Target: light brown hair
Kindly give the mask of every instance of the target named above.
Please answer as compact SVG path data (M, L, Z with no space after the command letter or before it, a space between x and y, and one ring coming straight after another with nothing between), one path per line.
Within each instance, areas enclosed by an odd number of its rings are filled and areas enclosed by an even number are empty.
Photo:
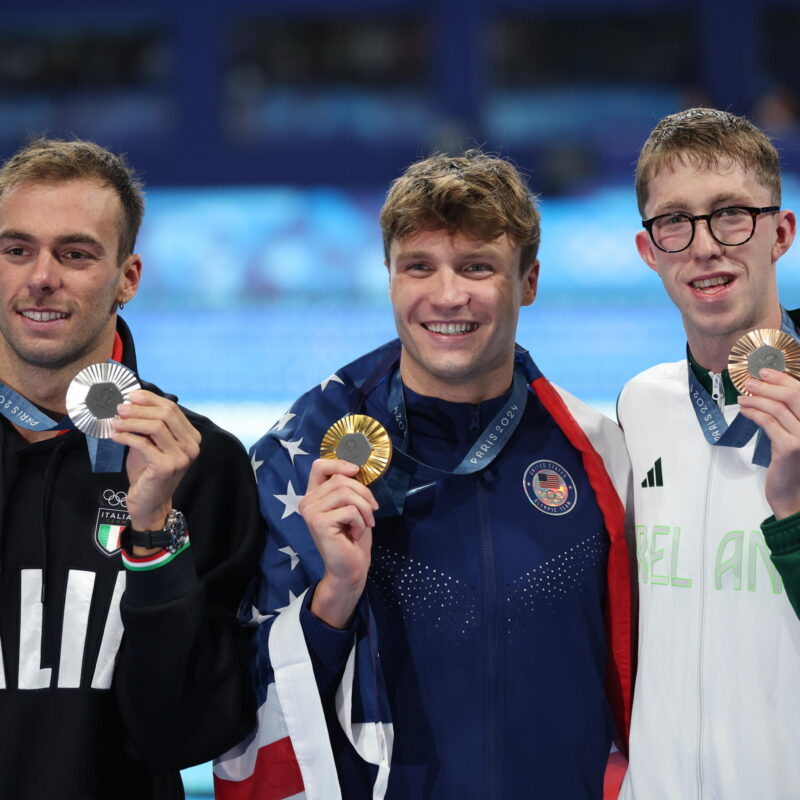
M639 211L644 217L649 182L662 168L672 166L680 159L698 169L715 169L725 162L730 161L752 171L758 182L770 190L773 204L781 204L781 179L778 153L765 134L745 118L724 111L708 108L693 108L664 117L656 126L641 149L636 168L636 192Z
M411 165L391 186L380 214L384 251L387 265L392 241L420 231L445 230L453 234L462 233L487 242L493 241L505 233L521 249L520 272L524 272L536 258L540 241L540 215L535 201L518 169L504 159L473 149L458 157L435 154Z
M0 197L14 188L26 183L48 183L84 179L95 179L102 185L111 187L118 195L122 209L120 220L118 255L119 263L133 251L144 212L144 200L142 183L123 158L92 142L83 140L69 141L37 137L29 142L6 161L0 169Z

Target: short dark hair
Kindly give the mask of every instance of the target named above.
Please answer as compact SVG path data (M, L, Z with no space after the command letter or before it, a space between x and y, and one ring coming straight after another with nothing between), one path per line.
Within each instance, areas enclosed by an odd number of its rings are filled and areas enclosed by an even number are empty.
M83 179L95 179L103 185L109 186L117 193L122 207L118 253L119 263L133 252L144 212L143 184L123 158L92 142L78 139L69 141L42 137L31 140L5 162L0 170L0 197L17 186L28 183L44 183Z
M446 230L452 233L464 233L485 241L492 241L505 233L521 248L520 269L523 273L536 258L540 241L540 216L535 200L518 169L505 159L484 153L478 149L472 149L457 157L436 154L412 164L392 183L380 215L385 258L388 265L391 242L423 230Z

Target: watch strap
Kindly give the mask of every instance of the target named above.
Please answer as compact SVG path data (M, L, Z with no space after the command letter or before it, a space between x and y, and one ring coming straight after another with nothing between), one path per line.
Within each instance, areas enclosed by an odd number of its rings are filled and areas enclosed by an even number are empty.
M148 530L140 531L132 527L129 522L121 534L121 543L123 548L130 552L132 547L136 546L148 549L162 549L174 554L185 544L188 537L185 516L179 511L172 508L164 528L159 530Z

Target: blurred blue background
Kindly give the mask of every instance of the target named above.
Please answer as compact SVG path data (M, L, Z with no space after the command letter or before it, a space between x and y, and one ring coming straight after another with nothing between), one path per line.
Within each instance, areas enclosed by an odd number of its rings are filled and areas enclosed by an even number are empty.
M649 0L492 0L225 0L141 0L111 4L97 0L39 0L34 8L21 4L3 9L5 37L0 52L0 157L8 157L30 134L85 137L127 154L148 185L148 209L137 249L145 257L142 292L124 312L136 335L142 373L235 432L247 445L260 436L296 396L349 360L394 335L377 216L386 188L408 163L437 149L453 153L476 144L514 159L542 199L543 235L539 299L521 315L519 338L549 377L610 414L623 381L655 361L678 359L684 351L680 321L632 245L639 224L631 177L639 147L659 117L690 105L708 104L748 115L775 139L787 173L784 206L800 208L800 75L795 56L800 33L800 8L795 0ZM778 271L784 302L798 305L800 245L783 259ZM208 766L186 772L186 787L195 797L211 793Z

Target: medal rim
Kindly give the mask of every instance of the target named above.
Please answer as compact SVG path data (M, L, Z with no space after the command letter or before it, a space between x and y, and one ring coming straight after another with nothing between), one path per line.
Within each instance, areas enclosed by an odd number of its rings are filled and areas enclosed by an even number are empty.
M369 415L359 414L348 414L330 426L322 438L319 457L329 459L338 458L337 449L345 435L357 433L363 434L370 446L371 451L365 463L354 477L364 485L369 485L382 476L387 470L391 461L393 450L392 442L387 430L381 423Z
M732 382L738 391L745 396L750 394L745 388L746 381L753 377L750 372L748 362L749 357L761 347L768 346L779 350L783 353L785 364L783 372L800 381L800 345L793 337L781 330L768 328L763 328L751 331L739 338L731 349L728 361L728 371Z
M76 428L88 436L99 439L111 438L113 417L100 419L86 405L86 398L92 386L102 383L110 383L117 387L123 398L123 402L127 402L131 393L141 388L137 377L133 371L119 362L103 362L87 366L77 373L69 385L66 396L67 413Z

